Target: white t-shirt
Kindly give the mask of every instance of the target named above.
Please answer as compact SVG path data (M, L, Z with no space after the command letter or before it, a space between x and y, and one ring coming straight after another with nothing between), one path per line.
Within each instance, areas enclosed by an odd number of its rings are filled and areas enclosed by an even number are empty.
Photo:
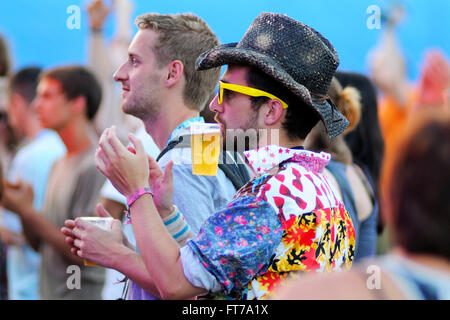
M123 274L113 269L107 269L105 283L102 293L102 299L107 300L115 300L121 298L123 289L124 283L117 283L125 277ZM150 135L146 132L143 126L135 133L136 137L142 141L145 151L151 156L156 159L160 151ZM108 179L103 186L100 193L101 197L109 199L126 205L126 198L116 190ZM136 245L135 239L131 224L127 224L123 223L123 230L130 243Z

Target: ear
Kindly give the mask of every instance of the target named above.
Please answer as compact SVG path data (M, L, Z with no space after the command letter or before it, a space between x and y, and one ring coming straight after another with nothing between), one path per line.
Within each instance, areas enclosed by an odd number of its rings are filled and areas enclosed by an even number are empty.
M273 99L266 103L263 110L264 114L264 121L265 125L270 126L272 126L282 121L284 116L285 112L280 101L275 99Z
M81 114L79 113L86 115L86 107L87 109L86 102L87 104L86 99L84 96L78 96L70 101L71 109L71 111L75 114Z
M179 82L183 75L184 70L184 66L182 62L179 60L173 60L167 67L167 74L165 82L165 86L169 87L176 85Z

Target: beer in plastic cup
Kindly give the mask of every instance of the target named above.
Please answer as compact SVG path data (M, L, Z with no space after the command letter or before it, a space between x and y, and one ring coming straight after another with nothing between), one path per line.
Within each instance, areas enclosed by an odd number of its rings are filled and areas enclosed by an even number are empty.
M95 225L105 230L110 230L112 227L112 223L114 219L110 217L80 217L79 219L82 221L90 223ZM87 266L99 266L87 259L84 259L84 265Z
M221 146L220 139L221 136L219 124L203 123L193 123L191 126L191 140L192 162L192 173L196 175L207 175L214 176L217 174L218 164Z

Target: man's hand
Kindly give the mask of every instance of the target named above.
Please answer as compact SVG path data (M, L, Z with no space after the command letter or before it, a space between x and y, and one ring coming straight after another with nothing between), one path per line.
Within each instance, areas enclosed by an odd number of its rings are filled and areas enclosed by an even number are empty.
M114 268L118 260L121 253L121 247L125 248L123 242L122 230L120 221L114 220L112 225L112 229L107 231L87 222L79 220L78 217L75 221L71 220L66 220L66 228L61 229L62 233L66 236L66 242L73 247L71 249L72 253L82 258L87 259L99 265L109 268Z
M149 184L151 189L153 193L153 200L158 211L161 217L163 218L171 214L173 210L173 174L172 170L173 166L173 161L169 161L167 164L164 173L154 158L147 154L148 160L150 173L149 174ZM128 146L127 149L131 152L135 154L136 150L132 146Z
M173 174L172 170L173 166L173 161L171 161L166 165L164 173L159 166L155 159L148 155L150 172L149 181L150 186L153 193L153 199L160 215L163 218L171 214L173 210Z
M22 235L9 230L1 226L0 227L0 237L1 241L7 245L12 246L20 246L26 243L24 236Z
M424 106L437 106L443 103L443 97L445 90L450 88L450 65L445 56L440 50L432 50L426 53L426 58L422 68L422 75L419 84L419 103Z
M98 216L103 217L107 217L112 218L111 214L106 210L102 203L98 203L96 208ZM122 231L122 244L134 251L136 249L134 245L130 243L127 237L123 231L123 228ZM118 222L116 223L121 223L121 221L117 219L114 220Z
M33 204L34 194L32 186L19 180L17 183L13 184L6 181L5 184L5 191L2 203L3 207L12 212L16 213L21 216L29 211L28 209L33 208Z
M101 30L103 26L104 22L111 11L111 5L110 7L106 7L102 0L94 0L88 5L87 9L89 16L90 25L92 30Z
M130 243L124 233L123 233L120 220L113 219L112 230L107 231L88 223L87 228L84 221L65 220L65 227L60 230L66 237L66 242L72 247L71 252L75 255L88 259L106 267L111 267L115 261L107 258L113 258L114 253L118 253L114 249L115 245L121 244L134 251L135 247ZM111 217L101 204L97 204L97 212L100 217ZM91 259L90 254L95 254L96 258ZM85 234L90 232L95 233L88 236ZM109 246L106 249L101 246ZM96 250L102 250L97 253ZM92 259L100 259L95 261Z
M100 138L99 147L96 152L95 159L95 163L98 170L109 179L116 189L127 198L128 198L140 188L149 187L149 167L147 155L141 141L131 134L128 136L135 149L135 153L129 151L119 140L115 132L115 126L104 130Z

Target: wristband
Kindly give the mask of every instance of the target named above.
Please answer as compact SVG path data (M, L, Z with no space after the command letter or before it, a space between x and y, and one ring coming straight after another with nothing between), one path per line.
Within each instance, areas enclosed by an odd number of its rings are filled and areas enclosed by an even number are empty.
M139 189L129 197L126 199L128 207L131 207L132 204L143 195L145 194L149 194L153 196L153 194L150 189L151 188L145 187Z
M190 227L186 222L182 214L178 209L176 205L173 205L174 209L170 215L162 219L164 224L171 235L179 244L188 237L190 233Z
M131 222L130 209L134 202L136 201L142 196L146 194L150 194L153 198L153 194L150 189L151 188L145 187L139 189L129 197L126 200L127 204L127 208L126 213L127 219L126 224L130 224Z

